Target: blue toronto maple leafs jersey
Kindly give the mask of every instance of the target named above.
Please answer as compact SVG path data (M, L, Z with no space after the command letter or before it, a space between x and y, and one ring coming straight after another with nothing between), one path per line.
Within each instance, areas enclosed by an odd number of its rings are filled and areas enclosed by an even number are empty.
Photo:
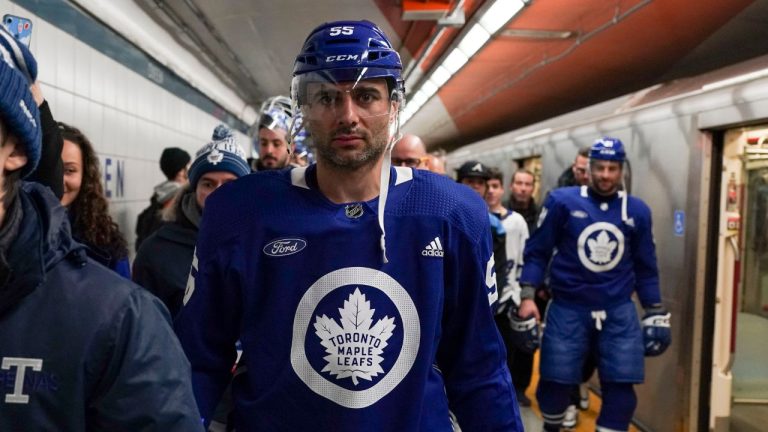
M641 303L645 305L661 303L655 248L652 232L651 211L644 202L632 196L627 196L627 221L622 221L622 192L609 197L600 197L585 186L555 189L550 193L541 210L538 227L526 244L524 255L525 262L520 280L521 284L538 286L542 283L551 256L550 287L555 298L591 307L607 307L628 300L636 290Z
M405 168L394 168L384 215L388 263L383 263L377 214L378 199L363 203L333 204L318 191L313 167L253 174L221 187L207 201L185 302L174 326L193 368L193 386L202 416L209 417L229 380L238 338L242 342L244 373L236 376L233 383L236 429L244 431L452 431L449 409L455 413L462 428L469 431L523 431L505 358L505 353L488 305L497 299L487 210L481 199L469 189L434 174Z

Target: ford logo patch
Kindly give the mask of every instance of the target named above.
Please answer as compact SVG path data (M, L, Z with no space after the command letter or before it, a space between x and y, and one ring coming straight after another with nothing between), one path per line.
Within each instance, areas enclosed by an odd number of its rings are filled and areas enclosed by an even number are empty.
M267 255L277 257L292 255L301 251L307 246L306 240L294 238L287 238L285 239L278 239L270 242L263 248L263 252Z

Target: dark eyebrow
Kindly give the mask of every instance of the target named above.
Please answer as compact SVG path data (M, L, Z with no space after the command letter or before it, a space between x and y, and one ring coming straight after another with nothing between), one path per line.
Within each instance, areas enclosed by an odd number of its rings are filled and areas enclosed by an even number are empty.
M373 92L381 94L381 92L379 88L375 86L370 85L360 84L353 89L353 91L358 92L362 91L365 92L369 92L373 93Z

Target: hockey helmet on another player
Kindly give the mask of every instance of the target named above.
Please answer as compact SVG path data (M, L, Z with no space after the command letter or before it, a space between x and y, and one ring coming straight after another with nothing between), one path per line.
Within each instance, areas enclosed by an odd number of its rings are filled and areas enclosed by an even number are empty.
M518 350L531 354L535 352L540 347L540 333L539 326L535 317L531 316L526 318L520 318L517 314L517 310L511 310L508 314L511 330L511 338L514 345Z
M259 111L261 114L269 110L277 108L283 111L290 117L292 114L292 105L290 97L282 95L278 95L267 98L262 104Z
M590 149L589 156L591 160L607 160L611 161L624 162L626 158L626 153L622 141L616 138L608 137L604 137L597 140Z
M349 93L355 103L353 104L361 118L388 114L393 106L392 101L400 102L404 101L404 84L400 57L385 35L373 22L364 21L340 21L323 24L310 33L295 61L291 91L295 111L302 110L307 120L332 112L340 107L344 100L343 93ZM366 80L381 78L386 80L389 94L380 99L377 95L371 95L361 83ZM335 87L344 83L352 87L344 91L340 91ZM396 106L402 110L401 103Z
M281 129L287 132L290 128L290 124L292 120L291 116L281 109L276 107L272 107L261 113L258 126L261 128L263 127L272 130Z

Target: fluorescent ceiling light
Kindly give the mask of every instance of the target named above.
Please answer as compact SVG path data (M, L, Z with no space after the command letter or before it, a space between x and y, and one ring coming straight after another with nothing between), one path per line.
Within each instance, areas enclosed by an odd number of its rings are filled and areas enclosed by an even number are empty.
M470 58L473 55L487 42L491 35L482 26L475 24L467 34L463 38L457 47Z
M424 92L423 90L420 90L416 92L416 93L412 98L411 103L416 105L420 107L421 106L427 101L428 97Z
M435 94L439 87L430 80L427 80L422 84L421 89L427 97L428 98Z
M526 4L526 0L495 0L491 6L487 8L483 14L468 30L464 31L459 42L453 49L431 73L428 79L423 80L421 87L409 102L402 114L403 124L407 121L456 73L481 49L498 30L512 19Z
M455 48L445 59L442 64L451 74L455 73L465 65L470 58L465 54L458 48Z
M438 66L432 74L429 80L433 82L437 87L441 87L450 79L452 74L446 68L442 66Z
M497 0L492 6L485 11L484 15L480 18L479 22L490 34L494 34L498 30L504 25L524 7L524 4L522 0Z

